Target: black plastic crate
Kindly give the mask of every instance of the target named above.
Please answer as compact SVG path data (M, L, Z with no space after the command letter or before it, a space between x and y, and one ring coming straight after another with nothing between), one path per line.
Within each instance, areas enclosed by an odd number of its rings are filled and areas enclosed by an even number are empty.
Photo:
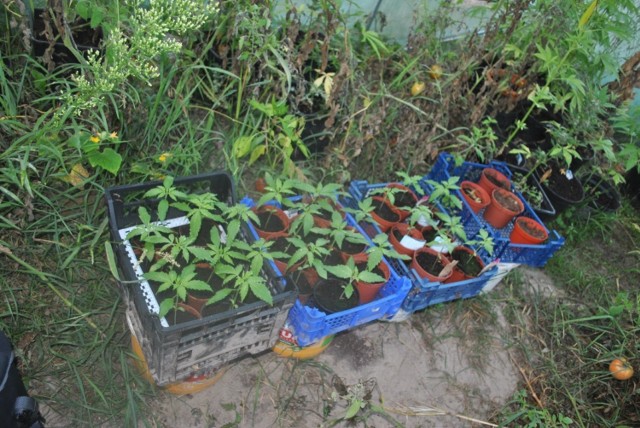
M273 307L261 301L243 304L237 308L210 315L201 319L170 325L158 317L158 304L150 289L140 277L140 268L136 255L123 238L127 234L124 230L138 224L137 207L144 206L152 213L156 208L159 200L143 200L142 196L148 190L160 184L160 181L134 185L113 187L105 190L112 236L123 281L121 285L127 306L127 317L131 331L139 341L154 379L160 386L189 378L211 375L224 365L241 357L271 349L277 340L279 332L295 299L296 295L291 286L275 273L270 263L265 263L263 272L273 296ZM190 192L211 192L229 204L236 203L232 178L226 172L215 172L192 177L178 178L173 183L182 190ZM183 223L187 221L180 212L174 210L168 213L168 223ZM246 240L252 239L245 226L242 232Z

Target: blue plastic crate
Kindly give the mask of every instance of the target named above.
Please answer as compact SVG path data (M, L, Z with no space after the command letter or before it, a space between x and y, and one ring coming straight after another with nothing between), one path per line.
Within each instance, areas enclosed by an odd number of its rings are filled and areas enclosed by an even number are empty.
M404 269L404 273L408 276L411 281L413 286L402 305L403 310L409 312L414 312L436 304L448 302L453 300L470 298L479 295L487 282L497 274L497 267L493 267L478 277L453 283L447 283L431 282L426 279L419 276L415 270L407 266L400 260L392 260L392 264L396 270L400 270Z
M405 278L400 276L394 271L390 262L383 258L383 260L390 268L390 279L380 290L377 297L374 301L343 311L331 314L327 314L317 308L305 305L297 299L289 313L287 322L291 325L300 346L307 346L327 336L382 318L393 317L399 309L411 287L410 282ZM351 215L347 213L346 218L348 223L355 228L368 239L367 235L355 221ZM241 202L249 206L253 206L254 202L246 196ZM254 228L250 225L251 233L256 233Z
M509 238L514 225L513 220L505 227L501 229L496 229L486 222L483 217L484 209L475 214L463 197L460 191L456 191L457 196L463 201L463 209L458 213L453 213L461 217L467 235L471 240L483 229L487 231L494 240L494 256L504 263L518 263L541 268L565 242L556 230L549 230L545 227L550 237L544 244L536 245L512 244ZM431 171L425 179L436 181L444 181L453 176L460 176L460 181L467 180L477 182L483 168L490 167L497 169L510 178L511 172L506 164L501 162L492 162L487 165L469 162L465 162L461 165L456 166L452 155L443 152L438 157ZM522 215L533 219L544 225L544 224L518 190L512 189L523 202L525 209Z
M390 265L398 275L408 278L412 282L412 287L401 307L405 312L414 312L436 304L462 298L469 298L478 295L486 284L497 272L496 266L479 277L454 283L447 284L429 281L419 276L416 271L407 266L404 261L397 259L389 259ZM366 181L360 180L351 182L349 188L350 197L344 198L343 205L356 209L359 201L367 197L371 190L386 186L388 183L370 184ZM359 225L368 236L372 237L382 232L371 218L369 221L363 221ZM429 194L431 190L425 180L420 183L424 188L424 193ZM479 252L484 263L489 263L492 258ZM441 205L437 204L438 209L447 212Z
M412 285L407 278L397 276L395 272L391 271L391 278L381 289L377 299L371 302L357 306L351 309L331 314L327 314L316 308L304 305L298 299L290 310L287 322L292 326L300 346L307 346L327 336L376 320L387 317L392 317L398 312Z

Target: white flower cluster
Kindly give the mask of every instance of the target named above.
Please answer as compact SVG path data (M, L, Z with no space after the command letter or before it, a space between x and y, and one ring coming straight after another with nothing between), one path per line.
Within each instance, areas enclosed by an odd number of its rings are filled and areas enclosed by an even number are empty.
M90 52L87 59L89 65L88 74L74 75L77 91L65 98L77 109L77 114L88 108L94 108L102 98L122 85L130 78L138 79L151 85L151 81L160 75L155 61L162 54L178 54L182 48L182 44L177 38L199 29L220 9L206 0L133 0L131 6L134 11L131 21L130 34L126 35L118 28L111 31L107 38L106 47L107 56L104 60L97 51Z

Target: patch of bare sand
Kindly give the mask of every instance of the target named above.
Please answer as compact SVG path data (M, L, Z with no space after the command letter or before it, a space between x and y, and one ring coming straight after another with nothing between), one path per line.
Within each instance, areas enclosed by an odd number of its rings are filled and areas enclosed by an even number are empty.
M448 413L486 420L512 396L520 379L510 360L501 336L503 322L475 325L466 334L484 330L481 345L463 334L445 318L416 321L420 314L414 314L411 320L400 323L378 322L363 326L337 336L329 347L315 359L301 362L282 358L270 352L254 358L248 358L232 366L214 386L193 396L177 397L165 395L155 407L162 409L161 425L168 427L212 427L234 422L240 427L318 427L345 414L348 401L335 396L337 378L348 387L360 383L371 396L372 404L383 406L386 411L405 427L455 427L482 426L456 416L410 416L411 411L435 407ZM376 427L393 426L392 422L379 415L371 415L367 422Z

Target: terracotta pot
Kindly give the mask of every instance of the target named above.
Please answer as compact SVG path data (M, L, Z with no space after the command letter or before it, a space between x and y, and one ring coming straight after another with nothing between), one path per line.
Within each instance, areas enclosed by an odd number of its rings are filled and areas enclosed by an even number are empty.
M202 317L200 311L190 305L185 303L179 302L178 305L179 308L183 309L185 313L196 319L201 319Z
M397 252L412 257L416 250L404 246L401 242L404 237L408 236L418 241L422 241L423 245L426 243L420 230L412 227L405 223L398 223L390 228L388 233L389 241ZM402 236L399 241L394 232L396 232Z
M478 180L478 185L485 189L485 190L490 196L495 188L502 188L506 190L511 190L511 181L503 174L499 171L495 169L491 168L486 168L482 170L479 181Z
M389 203L390 202L383 197L379 196L375 196L371 198L379 203L383 203L390 213L394 216L395 220L390 219L386 219L382 217L377 213L375 211L371 211L370 215L378 225L382 232L386 232L395 224L400 222L402 216L397 208Z
M359 296L359 303L362 304L368 303L374 300L378 293L381 288L389 281L390 275L390 271L388 267L385 262L380 262L377 267L382 271L385 281L378 283L369 283L357 281L353 284L358 291Z
M431 282L444 282L451 276L452 272L441 276L439 276L443 268L450 264L450 260L445 255L434 250L428 247L423 247L415 252L410 266L414 269L421 278L427 279ZM438 262L436 262L432 273L428 266L426 270L419 262L423 254L429 256L438 258Z
M484 188L478 184L474 183L470 181L463 181L460 185L461 190L460 190L465 200L473 211L474 213L478 213L481 210L485 208L489 205L491 201L490 196ZM472 196L468 194L469 192Z
M400 222L407 218L410 214L410 209L417 204L418 198L416 194L408 187L402 184L398 183L390 183L385 187L391 188L398 189L402 191L394 194L395 200L393 206L397 209L401 216ZM402 193L408 196L405 197L410 206L399 205L399 198Z
M254 224L257 233L261 238L268 239L274 239L278 237L282 237L287 236L287 232L289 227L289 218L283 210L273 206L261 206L263 207L254 208L253 210L257 215L261 217L261 224L259 225ZM273 230L265 230L266 225L265 222L273 222L274 224Z
M346 261L350 258L353 258L356 263L362 262L367 260L367 255L366 251L368 246L365 244L361 246L357 244L353 244L354 246L356 245L361 248L361 251L356 250L354 247L353 250L344 244L350 244L345 241L343 243L342 248L339 249L341 253L343 260ZM349 230L356 231L356 229L352 227L348 227Z
M517 195L510 191L498 188L493 191L491 198L491 203L485 210L484 215L484 219L492 226L497 229L500 229L506 226L512 218L518 215L524 211L524 205ZM510 205L505 206L505 202Z
M548 238L548 233L543 225L536 221L528 217L521 216L516 219L514 223L514 227L510 235L510 241L515 244L526 244L535 245L540 244Z
M485 265L481 258L471 249L467 247L463 246L457 246L453 251L450 256L452 260L460 260L461 257L473 257L480 269L481 272ZM477 274L471 275L463 270L460 266L459 262L454 269L451 276L444 282L449 283L458 282L468 280L477 277Z

